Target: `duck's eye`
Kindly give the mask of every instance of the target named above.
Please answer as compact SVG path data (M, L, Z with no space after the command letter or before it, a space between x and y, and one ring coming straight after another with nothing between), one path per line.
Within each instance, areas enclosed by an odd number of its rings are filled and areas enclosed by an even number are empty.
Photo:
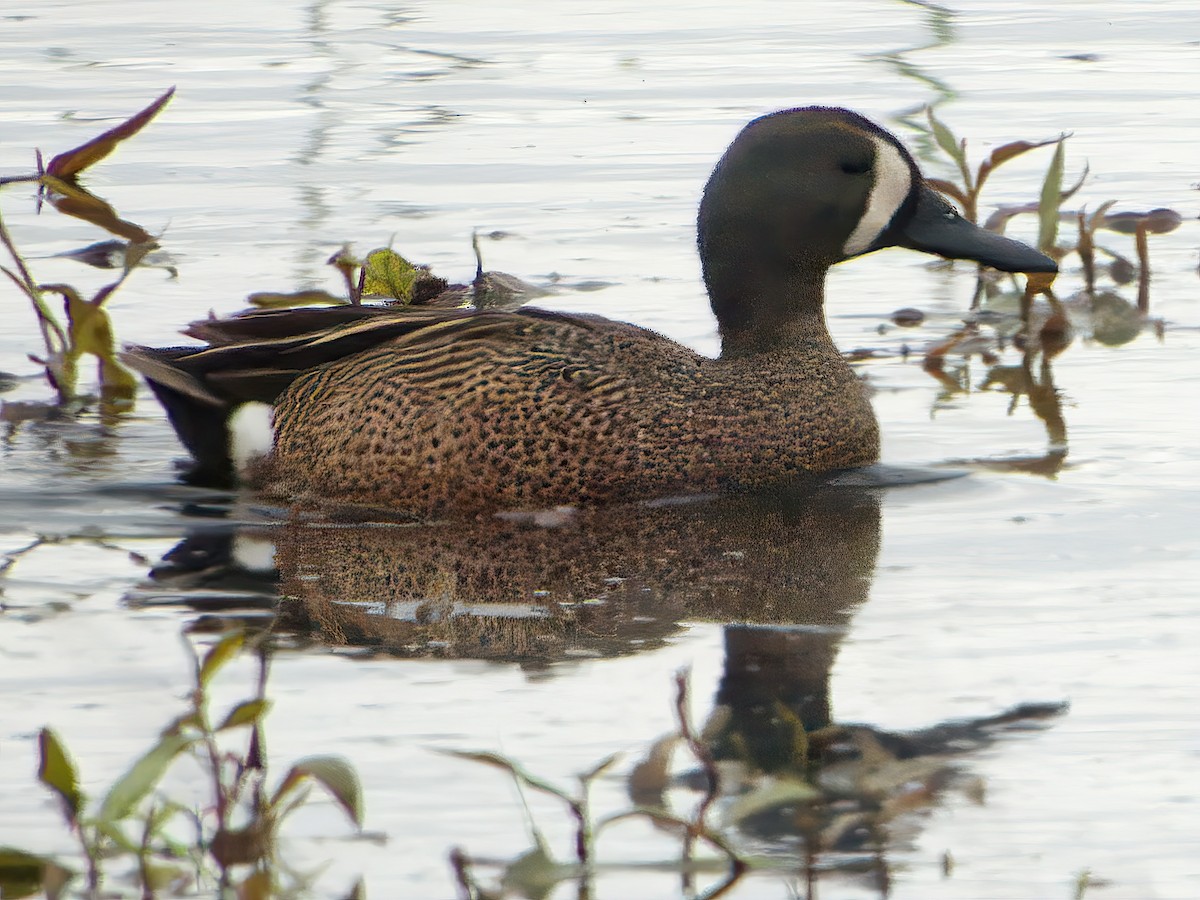
M871 170L871 164L869 160L861 159L845 159L840 162L840 170L844 173L850 175L858 175L866 173Z

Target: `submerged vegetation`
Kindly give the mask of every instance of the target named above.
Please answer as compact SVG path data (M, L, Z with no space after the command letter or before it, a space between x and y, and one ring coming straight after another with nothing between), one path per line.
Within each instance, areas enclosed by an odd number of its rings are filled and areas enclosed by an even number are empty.
M60 737L48 726L39 731L37 779L56 796L66 825L79 843L78 859L66 860L0 846L0 896L5 898L81 896L91 898L110 895L120 884L133 885L141 897L216 895L244 900L307 896L314 872L288 860L278 839L283 822L306 801L314 784L325 789L359 831L364 817L361 790L355 770L339 756L314 756L293 762L280 780L269 778L263 723L272 703L265 695L269 656L264 643L254 647L260 664L255 695L214 716L211 706L212 687L222 669L244 649L245 635L236 631L220 638L200 657L190 641L186 643L194 658L194 679L187 708L163 729L157 741L110 786L98 802L90 802L80 785L81 775ZM189 782L208 785L208 798L169 791L162 786L172 773L187 769ZM78 877L84 883L81 892L68 890ZM71 869L82 863L82 875ZM241 750L232 747L241 738Z

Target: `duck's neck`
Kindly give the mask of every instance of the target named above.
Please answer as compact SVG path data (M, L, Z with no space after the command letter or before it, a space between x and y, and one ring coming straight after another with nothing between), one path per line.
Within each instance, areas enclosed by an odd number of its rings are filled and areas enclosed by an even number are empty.
M815 271L797 271L768 278L744 278L724 287L710 284L713 309L717 316L722 343L721 359L734 359L762 353L795 352L808 355L825 350L836 351L824 320L824 286L826 270Z

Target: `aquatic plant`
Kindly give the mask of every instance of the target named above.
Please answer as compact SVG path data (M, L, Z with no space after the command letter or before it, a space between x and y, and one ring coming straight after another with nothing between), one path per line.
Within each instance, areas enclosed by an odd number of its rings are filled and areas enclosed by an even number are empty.
M112 207L78 183L80 174L109 155L123 141L138 133L169 101L175 92L173 87L140 112L81 145L58 154L45 166L38 151L36 174L3 179L0 184L36 182L39 196L63 213L97 225L123 240L105 243L105 251L93 255L101 267L121 267L117 280L101 288L89 299L69 284L38 284L0 217L0 241L8 252L14 268L0 268L31 303L44 345L44 354L29 357L42 366L61 406L72 405L81 399L78 391L79 367L85 355L96 358L101 398L117 408L128 407L136 391L136 378L116 359L116 346L111 320L103 304L158 245L157 239L138 225L120 218ZM65 311L61 317L53 313L47 294L59 294Z
M968 219L978 222L980 194L991 173L1001 165L1031 150L1051 145L1055 147L1038 199L1029 203L1000 205L983 224L989 230L1003 232L1009 220L1017 215L1033 214L1038 217L1038 248L1059 261L1074 252L1080 256L1088 294L1096 290L1096 251L1100 250L1112 259L1107 272L1118 285L1132 280L1136 268L1121 253L1096 245L1095 234L1100 229L1134 236L1137 261L1138 292L1137 307L1144 314L1148 313L1150 269L1148 235L1173 232L1182 222L1182 215L1170 208L1158 208L1145 212L1126 211L1109 213L1116 201L1107 201L1090 214L1086 209L1064 210L1062 205L1076 194L1086 181L1089 171L1086 165L1074 184L1064 190L1065 142L1070 134L1040 141L1015 141L999 145L973 172L967 156L967 139L959 137L927 107L928 131L937 147L953 161L959 172L961 185L945 179L929 178L930 184L957 203ZM1059 243L1060 224L1066 220L1077 224L1077 237L1074 243ZM1048 284L1041 293L1050 296ZM982 284L975 301L980 299Z
M1064 713L1065 703L1025 704L983 719L942 723L917 732L893 734L864 725L826 724L807 733L794 709L778 701L762 714L719 705L701 729L691 725L688 674L675 674L674 731L654 741L624 779L632 807L597 817L588 798L593 781L614 769L618 755L609 755L579 777L577 791L561 788L506 757L492 752L443 751L450 755L504 770L521 789L553 797L565 805L573 821L574 860L558 861L524 805L533 846L500 866L496 887L481 883L475 871L496 862L476 860L460 847L452 850L449 857L462 900L490 900L504 896L545 897L561 882L575 881L579 897L591 897L599 864L594 846L602 832L623 822L640 821L679 840L680 856L662 867L679 871L683 896L708 900L727 894L743 876L752 871L799 874L805 881L803 896L815 896L819 873L840 870L866 876L885 897L891 877L886 857L889 826L913 812L932 807L946 788L957 785L969 795L983 791L979 781L961 777L954 757L991 742L1005 728L1023 728ZM686 815L673 810L672 797L680 787L693 789L700 795ZM672 756L682 745L699 767L681 776L672 775ZM698 873L720 871L724 876L701 890L695 882ZM788 848L787 852L751 852L742 846L763 846L764 841ZM699 843L719 852L719 857L697 855ZM607 870L621 864L606 860Z
M84 897L100 897L110 870L120 866L120 876L132 881L145 899L164 894L222 895L247 900L304 895L310 877L292 868L279 850L278 834L285 819L305 802L313 784L323 786L360 831L364 809L359 781L353 766L338 756L313 756L293 762L283 777L271 786L262 734L263 722L272 702L265 695L269 655L262 642L251 648L258 654L259 669L256 694L215 717L210 708L210 689L219 672L246 647L246 635L238 630L219 638L201 657L188 640L194 660L194 680L187 709L164 728L156 742L127 768L97 802L90 802L81 788L79 771L59 736L47 726L38 733L38 780L57 797L66 824L78 841L84 867ZM40 893L52 899L64 896L74 877L70 861L9 847L0 847L0 896L18 898ZM174 798L160 789L166 774L185 758L199 765L211 790L207 805L197 808L188 800ZM242 751L229 749L230 740L250 732Z

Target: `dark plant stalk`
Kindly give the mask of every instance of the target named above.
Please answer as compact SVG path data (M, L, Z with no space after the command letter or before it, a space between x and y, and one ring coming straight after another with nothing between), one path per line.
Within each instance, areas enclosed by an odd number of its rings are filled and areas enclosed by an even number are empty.
M154 818L154 807L152 803L144 821L142 837L138 855L138 867L142 890L142 900L154 900L154 894L149 866L149 846L152 834L152 825Z
M0 215L0 240L8 251L20 275L20 279L13 277L14 281L30 299L33 304L48 355L65 350L69 343L68 338L57 321L53 318L41 297L40 290L15 246ZM50 333L58 343L57 351Z
M703 769L707 784L707 789L685 834L683 855L685 863L690 860L697 837L708 832L705 816L719 794L720 784L720 775L710 750L695 733L691 725L688 711L689 701L689 674L687 670L681 670L675 674L676 690L676 714L681 736Z
M1076 250L1082 262L1086 289L1089 296L1094 296L1095 290L1095 252L1093 238L1084 212L1081 208L1077 214L1079 236Z
M1140 221L1137 226L1135 234L1135 242L1139 263L1139 274L1137 304L1139 312L1145 315L1149 313L1149 291L1150 271L1147 240L1148 230L1146 221Z

